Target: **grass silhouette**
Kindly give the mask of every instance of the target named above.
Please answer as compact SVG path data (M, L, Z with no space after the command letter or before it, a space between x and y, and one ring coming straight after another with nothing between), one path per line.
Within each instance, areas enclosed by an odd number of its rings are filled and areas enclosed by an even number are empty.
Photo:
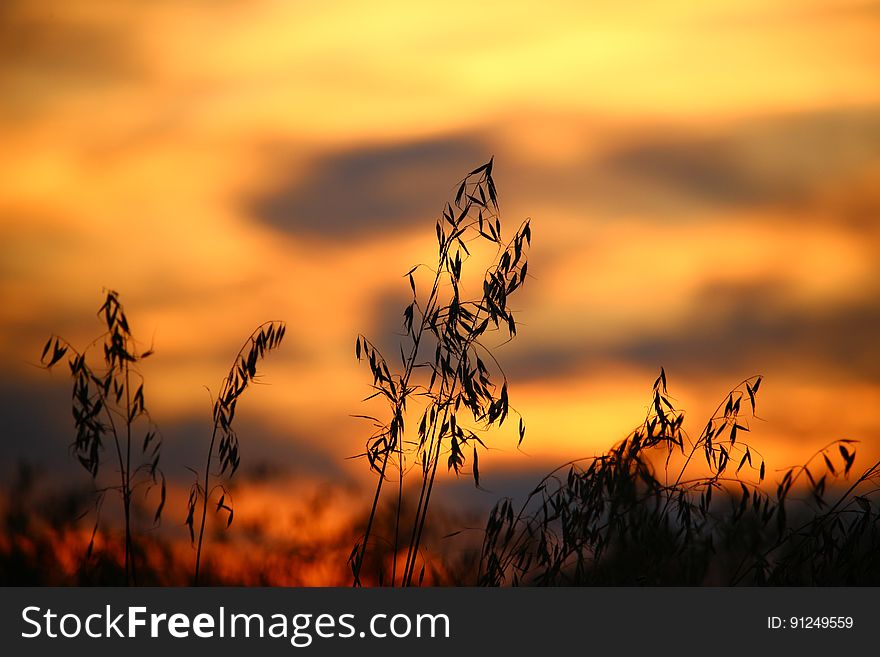
M133 495L137 488L160 488L153 517L153 524L159 523L166 499L166 479L159 465L162 443L160 433L149 417L144 400L144 379L135 365L153 354L152 347L144 351L133 337L118 292L110 290L98 312L107 330L80 353L61 337L51 335L41 352L41 362L46 369L52 369L66 357L74 384L72 410L76 431L71 451L95 481L95 520L85 558L91 556L100 523L100 511L107 491L116 491L122 499L124 522L123 558L125 584L136 584L135 557L136 548L132 533ZM259 326L243 344L213 406L213 427L203 474L193 471L197 479L190 489L186 522L196 549L193 583L198 585L208 503L215 492L219 492L216 510L227 512L227 527L232 523L234 511L230 494L221 481L211 487L211 477L219 480L233 476L240 462L238 437L232 426L238 400L257 375L257 364L269 352L279 347L286 331L284 322L272 321ZM97 484L107 441L112 443L120 480L118 485ZM89 361L89 348L99 342L103 345L103 360L95 364ZM201 509L197 539L194 529L195 515L200 505ZM211 466L216 459L220 470L212 473Z
M378 479L363 538L355 544L349 559L355 587L361 585L362 570L382 493L390 472L396 472L397 494L393 538L382 538L391 545L390 585L412 586L420 556L420 549L440 460L445 456L447 467L459 475L467 461L467 449L471 450L471 470L476 486L480 482L478 446L486 447L480 435L504 423L510 411L507 379L484 337L503 330L510 341L516 334L516 321L507 301L527 278L527 251L531 241L530 221L523 222L509 242L504 242L491 160L470 172L460 183L453 202L447 203L436 225L437 257L435 266L418 265L406 273L413 299L403 312L404 344L400 345L401 370L394 372L378 348L364 336L358 336L355 356L368 362L371 371L373 395L387 401L388 419L365 416L375 427L363 454ZM470 265L479 261L474 252L479 244L490 245L489 265L482 271L480 295L468 296L466 282ZM414 468L419 481L414 515L401 525L406 478ZM397 554L406 539L405 559L399 581L397 575ZM427 286L418 285L414 276L424 269L429 273ZM411 419L412 407L417 402L424 406L419 420ZM416 436L406 435L406 424L418 422ZM384 583L387 577L381 565L376 581ZM423 560L416 583L424 579L425 565ZM520 420L521 439L525 430Z
M165 478L160 468L161 438L150 420L145 404L143 378L137 368L137 363L151 355L152 349L142 351L132 336L127 318L116 291L109 290L97 315L103 319L106 330L90 346L102 341L103 359L97 364L89 363L87 346L81 353L60 337L50 336L42 350L41 363L48 369L52 369L70 353L68 364L74 382L72 410L77 435L70 450L97 483L106 441L111 441L120 479L119 484L96 487L96 518L87 554L91 553L100 518L100 511L106 492L115 490L122 498L124 521L124 541L123 545L125 581L129 585L136 582L132 533L132 496L136 488L159 486L160 496L155 509L154 522L159 521L165 503L166 489ZM133 451L137 451L136 438L144 461L133 463Z
M511 499L499 501L488 518L481 557L479 583L485 585L767 585L846 585L880 583L880 510L872 499L880 479L880 461L849 481L857 454L851 440L836 440L816 452L804 465L784 470L773 495L763 489L767 465L742 438L754 413L761 376L748 379L731 391L694 442L683 429L684 414L672 407L663 369L653 388L651 411L638 429L603 455L568 463L543 477L516 513ZM679 470L671 461L674 454L684 460ZM807 483L802 492L797 483Z
M247 388L257 378L257 364L269 352L279 347L287 329L283 322L274 321L265 323L256 329L240 349L214 403L213 410L213 426L202 481L198 478L191 488L187 506L186 524L189 528L191 540L195 541L194 521L200 500L201 506L193 581L195 585L199 584L202 551L209 500L216 491L220 493L216 506L216 512L227 512L227 528L232 524L234 513L230 491L221 483L211 486L211 462L216 458L220 468L214 475L215 479L231 478L239 467L240 461L238 437L232 426L238 401Z

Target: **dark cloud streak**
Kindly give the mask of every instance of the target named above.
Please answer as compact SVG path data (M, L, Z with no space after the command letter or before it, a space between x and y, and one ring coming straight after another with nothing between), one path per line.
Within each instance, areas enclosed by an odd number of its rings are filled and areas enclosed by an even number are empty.
M401 144L361 148L325 156L312 164L309 174L303 179L281 179L277 185L254 195L245 203L251 214L268 225L294 235L336 240L352 240L413 226L439 215L450 189L471 169L489 158L490 152L477 140L463 135Z
M880 162L880 111L873 109L829 111L749 120L709 136L689 135L645 137L633 143L623 145L599 158L594 170L596 174L627 179L634 185L649 184L661 186L695 200L726 206L750 206L768 204L808 202L815 191L829 182L838 182L857 175L866 167Z
M785 288L768 285L707 286L694 302L691 313L677 326L666 332L653 332L649 328L622 341L579 346L571 339L552 345L539 346L505 355L507 375L515 381L549 379L617 362L652 369L664 367L698 375L738 371L761 372L783 363L787 371L801 372L808 376L841 375L880 383L880 302L843 304L820 308L806 308L793 305Z
M2 442L0 446L0 477L9 477L19 462L33 463L52 473L54 479L75 482L86 481L89 476L68 451L75 435L71 409L71 383L63 377L47 373L45 383L34 380L0 384L0 422ZM338 459L302 437L270 428L261 422L242 417L237 420L236 430L241 440L242 477L253 477L270 470L273 478L300 474L322 477L343 483L349 478ZM159 427L163 440L161 464L167 477L172 481L188 485L192 475L185 467L203 468L211 429L210 412L203 417L185 417L161 423ZM115 470L110 445L105 445L101 476ZM139 432L135 452L139 458ZM147 403L149 407L149 390L147 386Z
M146 67L131 32L133 23L109 13L91 16L86 12L69 11L60 3L36 3L17 0L4 0L0 5L0 90L5 98L0 110L6 119L30 117L53 109L64 92L72 90L91 92L104 86L143 78Z

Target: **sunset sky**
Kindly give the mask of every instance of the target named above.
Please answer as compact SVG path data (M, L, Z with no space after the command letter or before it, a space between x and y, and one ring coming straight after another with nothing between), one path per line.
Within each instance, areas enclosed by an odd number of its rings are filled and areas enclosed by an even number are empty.
M73 437L66 374L36 368L43 342L53 332L83 346L98 334L103 288L119 290L136 337L156 351L143 365L147 405L166 438L166 475L184 490L209 438L211 400L243 339L264 319L288 321L285 346L264 363L264 386L249 392L239 410L243 475L255 488L240 495L243 514L276 504L281 491L333 485L366 498L372 480L363 461L345 459L360 452L370 428L350 415L365 412L370 372L353 357L357 333L392 346L410 291L404 273L433 254L435 219L464 174L493 156L503 221L510 231L530 216L533 234L528 283L515 303L522 324L517 339L497 352L511 382L511 402L527 421L528 437L518 451L514 427L495 435L482 462L485 507L554 464L605 450L641 422L660 366L695 435L729 389L754 373L765 376L750 440L767 458L769 477L838 437L861 440L860 460L880 453L880 4L872 0L777 0L381 3L264 1L5 2L0 7L0 459L5 474L21 457L45 466L62 481L88 479L65 450Z

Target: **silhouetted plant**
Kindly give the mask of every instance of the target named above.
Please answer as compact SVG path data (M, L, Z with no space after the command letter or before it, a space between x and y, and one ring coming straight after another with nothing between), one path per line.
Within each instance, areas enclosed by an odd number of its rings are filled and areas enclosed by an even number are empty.
M201 502L194 575L194 584L198 584L200 575L202 548L209 500L216 491L220 493L216 507L217 512L224 511L227 515L226 526L230 527L234 516L231 494L222 481L231 478L239 467L240 459L238 437L232 426L238 401L251 382L256 382L258 362L270 351L279 347L286 331L284 322L272 321L260 325L245 342L236 357L231 368L222 385L213 407L213 429L208 449L202 483L197 479L191 488L188 500L186 521L192 542L196 542L194 525L197 508ZM211 487L211 467L215 457L220 469L212 476L220 482Z
M356 356L369 362L375 392L369 397L383 397L389 406L387 420L364 416L376 425L363 454L378 478L364 536L353 548L349 560L356 586L361 585L361 572L389 467L396 469L398 486L394 532L390 584L397 584L397 556L401 546L401 533L408 535L405 561L399 583L408 587L413 581L434 483L441 458L445 455L448 468L459 475L466 463L466 448L472 449L471 471L477 487L480 481L477 445L485 446L478 434L503 424L510 411L507 379L491 350L483 342L484 336L502 329L510 340L516 335L516 321L507 301L527 277L527 250L531 237L529 221L523 222L508 243L503 238L491 160L468 174L461 182L452 203L447 203L436 225L438 252L435 268L419 264L406 274L413 298L402 314L406 344L400 346L401 369L394 374L378 348L362 334L356 341ZM469 298L465 290L465 267L477 242L488 246L495 253L483 275L481 294ZM400 527L405 477L412 465L419 465L419 493L410 527ZM415 435L407 439L406 426L409 415L407 404L418 401L425 404ZM427 294L419 294L414 274L422 268L432 272ZM520 418L520 442L526 432ZM417 581L421 582L425 571L423 564Z
M74 382L72 409L77 436L71 447L73 453L94 479L98 477L106 441L112 440L120 475L120 485L97 488L96 507L99 513L106 490L118 490L123 502L125 539L123 547L126 583L135 583L131 521L131 500L136 487L160 485L160 493L153 520L158 524L166 499L166 481L159 465L161 439L145 408L143 377L134 365L152 354L152 349L141 351L133 338L117 292L110 290L98 313L104 320L106 331L91 344L103 341L103 363L100 367L89 363L87 349L80 353L61 337L50 336L41 354L41 363L50 370L72 352L68 362ZM233 520L233 507L229 492L222 482L211 488L211 476L217 479L230 478L238 468L240 460L238 438L232 426L238 400L250 383L256 381L258 361L281 344L286 328L283 322L266 322L255 330L238 353L213 407L213 428L206 461L203 485L196 481L190 491L186 521L192 541L196 542L194 524L197 507L201 503L194 581L198 583L208 502L215 490L221 492L216 509L227 513L227 528ZM140 449L145 462L132 464L132 445L139 431L144 431ZM86 556L91 554L100 519L98 512ZM210 469L215 458L219 464L220 470L213 474Z
M100 518L100 510L106 490L116 490L122 498L124 516L124 540L123 547L126 584L135 583L131 518L132 495L138 486L160 486L160 496L155 509L154 522L158 522L164 506L166 493L165 478L159 466L161 438L149 418L144 401L144 381L135 364L152 354L152 349L141 350L133 337L117 292L110 290L97 314L103 318L106 331L91 343L103 342L103 360L99 363L89 363L89 346L80 353L64 339L53 335L47 340L41 355L41 363L48 369L53 369L70 352L68 363L73 381L72 410L76 431L71 451L94 480L98 479L107 440L111 441L119 472L119 484L96 488L96 519L88 549L91 553ZM139 449L141 461L133 463L133 452Z
M875 493L880 461L867 470L841 494L833 496L829 482L848 476L856 456L850 440L836 440L818 451L802 466L786 469L773 496L762 488L767 465L740 437L750 427L742 415L746 399L751 416L762 377L747 379L729 394L693 443L682 429L684 414L674 409L667 393L664 370L654 385L651 409L641 427L602 456L573 461L549 473L530 494L516 514L511 499L500 500L489 516L481 557L479 582L484 585L655 584L753 583L758 584L840 584L876 581L880 578L880 556L876 549L880 535L880 512L869 496ZM807 500L792 499L791 491L802 477L809 482ZM694 456L705 459L704 473L692 474ZM678 452L684 462L676 476L669 459ZM658 475L654 463L659 459L665 464ZM740 473L756 473L750 480ZM821 476L814 472L818 459Z

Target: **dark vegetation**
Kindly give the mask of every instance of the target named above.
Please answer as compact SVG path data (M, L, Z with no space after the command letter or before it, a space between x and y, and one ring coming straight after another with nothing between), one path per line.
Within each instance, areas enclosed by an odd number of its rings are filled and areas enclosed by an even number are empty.
M209 500L219 491L219 497L216 503L216 512L224 511L227 515L226 526L231 526L234 516L231 493L222 482L224 477L231 478L240 466L240 458L238 437L232 426L238 400L247 388L257 377L257 364L270 351L279 347L286 330L284 322L267 322L256 329L246 341L235 358L232 366L222 385L213 407L213 426L202 480L196 472L197 478L191 488L187 505L186 525L189 529L191 540L195 540L194 523L200 500L201 505L194 575L194 585L199 583L202 550ZM211 466L216 457L220 470L212 475ZM212 477L219 482L211 487Z
M94 526L86 555L91 553L100 521L100 512L107 492L115 492L121 497L124 519L123 559L126 584L133 584L136 580L132 526L132 498L137 488L160 486L160 493L153 519L158 522L165 504L166 492L165 478L159 466L161 451L161 438L149 418L145 403L143 378L137 368L138 363L152 354L152 349L141 350L133 339L126 315L115 291L108 291L105 300L98 312L105 325L105 332L91 343L102 343L103 357L96 363L89 362L87 346L81 353L61 337L50 336L42 350L41 361L49 370L57 365L70 353L67 363L73 380L72 408L76 437L71 446L72 453L95 481L96 510ZM106 442L110 445L119 478L119 483L98 483Z
M436 224L437 264L416 266L406 274L413 298L403 312L405 343L400 345L401 368L396 372L372 342L360 335L356 343L356 357L368 361L375 392L369 397L381 397L388 405L386 420L364 415L376 429L367 442L364 455L378 480L364 535L351 552L350 561L354 584L360 586L365 556L370 548L379 503L387 481L397 485L393 526L378 540L391 547L390 573L380 563L376 583L406 586L422 582L427 568L419 553L440 460L458 475L471 457L470 468L476 486L480 483L478 447L486 447L482 437L493 427L502 425L510 413L507 379L486 339L502 330L509 341L516 336L516 322L508 300L527 279L527 251L532 237L528 220L522 223L509 242L504 242L491 160L462 179L453 201L447 204ZM470 297L467 292L468 267L480 258L475 251L482 243L490 246L489 264L479 276L480 292ZM413 514L403 514L406 478L414 468L419 488ZM397 553L405 548L405 557L399 579ZM427 271L427 285L417 284L415 275ZM406 433L406 425L418 421L415 437ZM526 431L520 419L520 440Z
M852 470L857 456L851 440L837 440L820 449L803 465L782 470L774 487L762 487L768 466L742 439L754 414L761 376L746 380L729 393L695 441L683 429L684 414L675 409L667 392L666 373L662 370L654 385L650 412L640 427L603 455L571 462L546 475L516 511L511 500L502 500L490 513L481 557L479 581L484 585L876 585L880 580L880 511L873 499L880 476L880 461L857 474Z
M73 381L72 408L76 437L69 449L94 480L95 518L85 559L91 556L101 521L101 511L107 492L115 492L121 497L124 521L123 558L125 584L137 584L136 553L132 529L134 493L145 486L147 495L155 486L160 489L152 519L154 525L160 521L166 498L166 479L160 468L161 438L146 409L143 377L137 368L137 363L153 354L152 347L144 351L134 338L117 292L110 290L98 312L106 331L80 352L62 338L50 335L42 351L41 361L47 369L52 369L66 358ZM256 366L266 353L280 346L286 327L282 322L268 322L257 328L238 353L214 403L213 424L204 473L193 471L197 479L190 490L186 523L192 540L196 542L194 527L196 513L201 505L193 581L198 585L208 501L219 493L216 510L227 512L227 526L231 524L234 512L229 491L219 480L212 488L210 480L233 476L240 463L238 438L232 426L237 402L247 387L257 376ZM102 461L109 442L119 482L100 478ZM102 359L90 358L89 347L102 343ZM211 472L212 461L219 462L219 471Z
M136 342L116 292L109 291L99 312L105 331L81 352L56 335L47 341L40 360L49 370L66 361L72 379L73 455L90 475L89 486L62 493L42 490L39 467L21 466L0 496L0 584L300 584L296 571L330 560L339 567L323 583L406 586L427 584L534 585L875 585L880 583L880 510L876 502L880 463L857 469L854 441L835 439L798 467L774 470L748 442L763 379L757 375L737 385L723 400L695 440L684 429L684 413L674 407L663 369L655 382L648 413L637 429L603 454L569 462L547 474L523 501L501 500L490 513L483 533L456 552L424 549L484 520L439 507L432 497L440 464L457 474L468 472L480 487L480 450L512 413L508 381L496 355L497 348L517 335L517 324L509 300L526 281L532 230L526 220L505 240L490 160L464 178L436 225L437 261L416 266L405 275L413 297L404 310L399 363L362 335L356 339L356 357L369 364L376 416L362 416L374 427L361 456L376 475L376 488L363 511L364 525L269 548L258 521L239 530L237 542L205 530L210 505L229 526L234 516L231 479L240 465L239 441L233 426L237 402L258 376L257 365L283 341L285 326L280 321L263 324L246 340L215 398L204 469L193 471L185 519L195 557L191 570L173 543L150 531L160 521L166 500L166 480L160 465L162 439L147 410L139 362L153 353ZM220 573L204 557L207 534L245 566L236 573ZM108 499L118 499L117 521L101 521ZM80 529L84 509L93 516L90 530ZM526 437L523 419L517 416L519 443Z

